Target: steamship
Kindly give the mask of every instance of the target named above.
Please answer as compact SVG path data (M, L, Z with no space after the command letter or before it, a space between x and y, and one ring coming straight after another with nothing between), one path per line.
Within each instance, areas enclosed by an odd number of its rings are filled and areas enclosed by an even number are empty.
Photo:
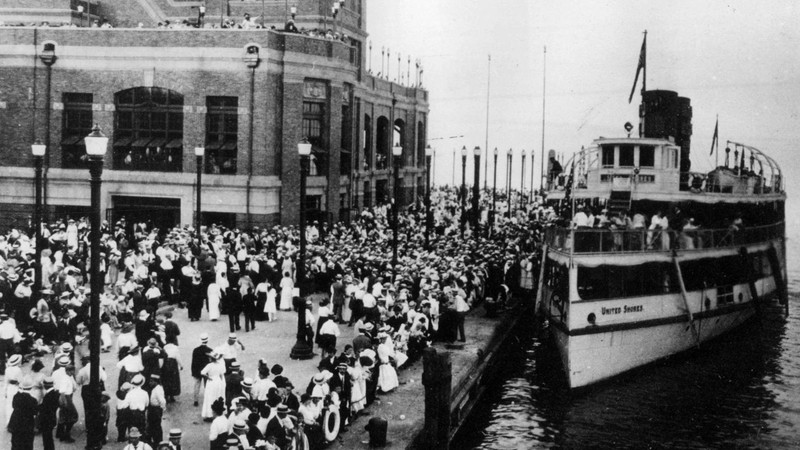
M570 387L577 388L599 382L663 358L691 349L739 326L755 315L763 303L775 300L786 302L785 228L784 217L785 196L780 166L766 153L742 143L727 141L723 163L708 173L692 172L690 157L692 107L689 100L670 90L643 90L638 137L630 137L631 125L626 123L628 137L596 139L588 148L581 149L564 166L564 173L547 183L547 202L571 217L588 208L602 226L577 226L572 222L546 228L536 308L547 320L562 360Z

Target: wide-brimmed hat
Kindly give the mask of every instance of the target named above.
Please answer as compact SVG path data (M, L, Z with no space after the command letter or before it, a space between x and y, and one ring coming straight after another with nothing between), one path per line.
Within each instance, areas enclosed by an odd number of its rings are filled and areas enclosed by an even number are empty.
M132 386L141 386L144 382L144 377L140 374L136 374L131 381Z
M13 354L7 361L6 365L9 366L15 366L19 365L22 361L22 356L19 354Z

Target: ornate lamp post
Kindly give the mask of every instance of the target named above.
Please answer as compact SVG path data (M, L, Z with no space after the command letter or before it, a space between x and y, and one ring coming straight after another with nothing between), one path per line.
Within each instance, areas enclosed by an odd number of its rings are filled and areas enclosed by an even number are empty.
M305 327L306 317L305 319L306 310L303 290L305 274L306 232L306 216L305 205L306 179L308 172L309 158L310 157L312 145L305 137L298 145L298 151L300 158L301 171L300 184L300 240L299 255L297 263L297 285L301 302L298 308L297 339L295 344L291 350L290 358L303 360L313 358L313 349L308 343L306 338Z
M35 251L34 262L35 274L33 292L37 299L41 290L42 284L41 249L41 229L42 187L42 174L43 158L46 152L46 146L37 140L31 147L34 158L35 177L34 184L35 191L34 195L35 199L35 203L34 214L32 222L32 233L34 237Z
M202 209L201 206L202 179L203 165L203 160L205 149L204 147L195 147L194 151L196 158L196 215L195 219L196 223L196 232L198 249L201 244Z
M496 211L496 190L497 172L497 168L498 150L496 146L493 152L494 163L493 174L492 208L489 220L490 225L489 227L491 231L494 231L494 223Z
M100 203L104 157L107 150L108 138L101 131L96 123L91 133L84 138L88 159L88 163L91 180L91 206L92 210L90 238L90 320L89 324L90 338L90 368L89 395L84 398L91 404L86 407L87 415L86 419L87 427L87 449L102 449L104 436L101 411L100 350L100 306L99 295L103 287L103 275L100 271L100 242L101 214Z
M433 148L428 144L425 149L426 163L426 178L425 215L426 219L425 221L426 225L425 230L425 248L430 249L430 240L429 242L430 231L432 227L432 218L430 209L431 207L431 183L430 179L431 165L431 161L433 153Z
M479 228L480 217L479 210L480 191L479 188L481 148L477 146L473 149L474 161L474 174L473 187L472 210L473 213L472 218L472 226L474 234L477 235Z
M523 208L524 204L524 199L523 199L525 191L524 185L525 177L525 167L526 151L522 148L521 155L521 185L519 197L519 208Z
M508 201L507 218L510 219L511 217L512 202L511 187L511 167L513 156L513 151L510 147L507 152L506 181L507 193Z
M392 282L396 278L398 255L398 242L397 238L398 230L399 186L399 167L401 163L401 157L403 149L399 143L392 147L393 163L394 191L392 214L392 232L393 230L392 245L393 254L392 265L393 277Z
M462 173L461 196L461 207L460 230L461 237L465 236L464 235L466 222L466 195L467 193L465 181L466 168L467 152L466 146L463 146L461 150L462 162Z

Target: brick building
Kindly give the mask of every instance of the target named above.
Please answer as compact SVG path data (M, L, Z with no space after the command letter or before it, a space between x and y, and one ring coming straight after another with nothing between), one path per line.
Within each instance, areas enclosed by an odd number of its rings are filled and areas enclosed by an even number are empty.
M284 1L236 0L185 1L181 0L0 0L0 21L12 26L0 27L0 214L4 225L28 226L34 200L32 143L39 140L47 145L45 164L45 210L51 217L78 216L89 212L89 187L83 139L95 122L110 139L104 165L101 206L111 221L125 215L129 221L152 220L155 225L191 224L194 220L196 165L194 147L204 146L202 197L203 221L239 226L297 223L300 203L298 142L307 136L313 144L311 171L305 201L311 216L329 220L345 219L353 210L389 200L392 190L391 147L398 142L403 148L400 185L404 204L424 192L424 151L428 109L426 90L373 77L367 69L366 0L349 0L332 18L329 0L293 0L298 29L334 29L345 39L331 39L281 31L289 14ZM208 29L227 16L240 20L246 10L266 29ZM199 5L206 4L205 29L149 29L162 20L197 22ZM91 28L84 26L106 17L115 29ZM47 20L50 24L71 23L78 27L24 26Z

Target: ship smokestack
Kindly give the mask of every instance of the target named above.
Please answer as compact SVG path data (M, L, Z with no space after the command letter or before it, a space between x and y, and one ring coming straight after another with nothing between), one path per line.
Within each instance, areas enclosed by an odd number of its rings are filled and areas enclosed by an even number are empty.
M690 153L692 129L692 109L689 98L679 96L677 92L665 90L650 90L643 93L640 115L643 121L644 137L670 139L681 148L680 157L680 185L682 190L688 189L688 174L691 169Z

